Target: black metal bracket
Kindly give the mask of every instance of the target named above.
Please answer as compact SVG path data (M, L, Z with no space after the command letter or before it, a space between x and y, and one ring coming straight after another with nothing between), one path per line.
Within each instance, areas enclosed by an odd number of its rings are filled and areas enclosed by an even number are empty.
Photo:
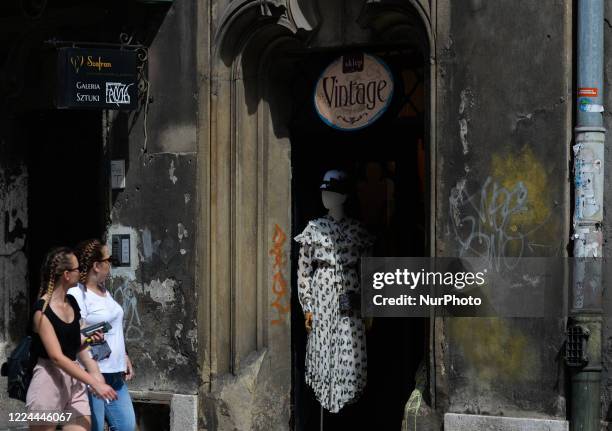
M50 45L54 47L68 47L79 48L88 47L107 48L133 50L143 49L147 49L147 47L139 44L119 43L94 42L82 41L67 41L52 39L50 39L44 42L45 44ZM128 37L126 34L126 36L122 33L120 37Z

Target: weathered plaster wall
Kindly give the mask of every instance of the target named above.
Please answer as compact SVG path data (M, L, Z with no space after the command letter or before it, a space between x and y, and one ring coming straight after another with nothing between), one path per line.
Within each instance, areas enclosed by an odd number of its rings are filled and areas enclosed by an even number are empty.
M27 266L26 251L26 233L28 225L27 208L27 197L28 177L23 155L18 144L18 138L11 133L5 122L0 122L0 312L0 364L3 363L26 331L28 320ZM6 378L0 376L0 411L8 411L15 412L23 410L23 403L9 399L6 394ZM1 427L5 418L0 418Z
M195 203L197 95L197 71L195 67L195 44L196 20L193 2L178 0L169 10L149 49L149 103L145 121L145 109L128 114L113 113L109 118L108 143L111 159L126 159L126 189L112 193L111 223L108 230L109 240L113 234L131 234L132 266L113 268L112 294L124 307L127 345L136 369L136 378L130 389L176 392L185 394L196 393L199 383L197 368L197 345L195 263L196 208Z
M565 253L568 242L569 211L568 164L571 135L571 87L572 83L571 42L571 1L534 2L498 1L494 3L474 0L467 2L438 1L438 45L438 78L437 165L438 179L436 224L438 256L484 256L493 263L503 263L505 257L558 256ZM559 353L563 345L564 322L560 320L525 319L452 319L437 328L436 388L439 406L450 412L512 416L565 416L564 371Z

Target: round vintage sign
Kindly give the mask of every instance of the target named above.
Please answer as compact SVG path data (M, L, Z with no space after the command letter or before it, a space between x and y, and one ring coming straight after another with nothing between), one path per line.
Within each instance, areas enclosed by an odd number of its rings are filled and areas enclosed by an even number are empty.
M393 79L389 69L383 61L372 55L360 53L341 56L329 65L320 76L315 89L314 99L315 109L322 120L327 124L337 129L350 131L364 128L371 124L384 113L392 99L394 87Z

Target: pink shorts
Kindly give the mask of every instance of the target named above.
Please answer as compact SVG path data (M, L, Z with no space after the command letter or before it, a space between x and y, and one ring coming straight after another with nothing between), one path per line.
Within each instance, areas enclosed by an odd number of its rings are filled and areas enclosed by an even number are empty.
M58 367L50 359L39 358L37 364L34 368L33 373L33 377L26 396L26 408L29 413L52 413L56 412L61 413L72 413L71 417L72 419L83 416L90 416L91 414L86 385L72 377Z

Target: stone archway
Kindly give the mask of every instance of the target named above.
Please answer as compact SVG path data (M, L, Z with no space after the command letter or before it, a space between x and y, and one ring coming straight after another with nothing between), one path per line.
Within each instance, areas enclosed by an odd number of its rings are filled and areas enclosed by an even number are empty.
M321 10L327 3L302 0L237 0L229 3L220 15L210 60L210 97L206 102L209 128L198 165L200 170L202 225L200 232L200 306L199 319L202 380L201 417L209 429L289 429L291 383L290 270L289 253L291 241L291 148L288 126L291 101L287 96L295 60L295 52L328 46L340 46L361 43L415 42L428 52L434 52L429 7L416 0L397 1L345 1L337 16ZM345 31L335 32L332 25L322 17L338 16ZM430 57L429 88L435 88L434 58ZM430 150L435 147L434 127L430 127L427 138ZM433 90L429 98L429 112L435 112ZM433 167L433 150L429 162Z

